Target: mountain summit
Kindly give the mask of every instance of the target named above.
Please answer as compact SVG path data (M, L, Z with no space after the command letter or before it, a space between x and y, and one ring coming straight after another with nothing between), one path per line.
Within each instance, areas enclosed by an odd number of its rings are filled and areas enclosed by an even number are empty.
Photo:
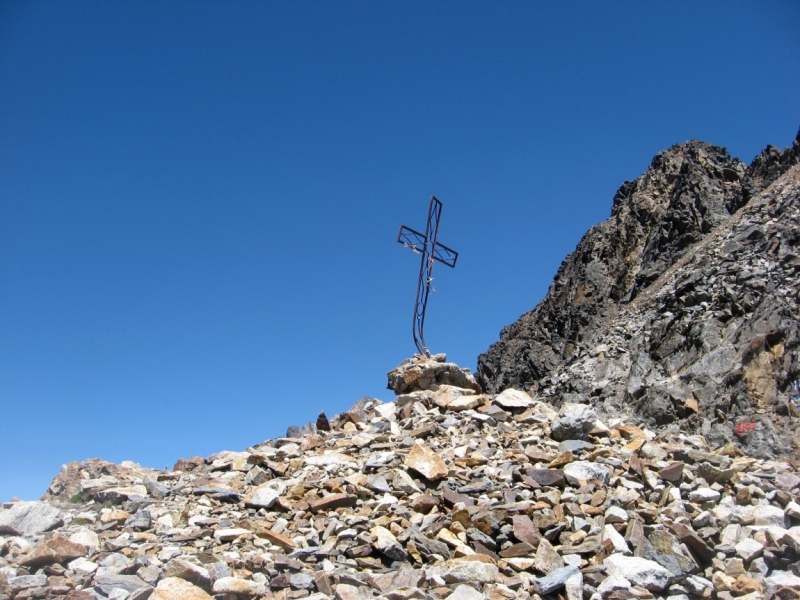
M545 298L532 310L501 331L500 340L478 358L478 380L487 392L496 393L512 386L536 393L557 407L563 402L590 403L608 415L631 410L651 426L675 425L705 435L715 445L742 440L735 430L737 421L747 418L759 422L758 434L746 437L751 453L767 456L795 450L780 433L793 434L780 418L791 413L791 384L800 377L798 353L799 190L800 132L792 147L782 151L770 145L747 166L723 149L697 140L677 145L656 155L647 171L633 182L624 182L614 197L610 219L591 228L562 264Z

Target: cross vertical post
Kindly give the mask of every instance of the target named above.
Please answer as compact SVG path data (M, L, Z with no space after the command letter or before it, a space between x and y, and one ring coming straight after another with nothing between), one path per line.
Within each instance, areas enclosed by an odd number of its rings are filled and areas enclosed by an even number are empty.
M428 298L431 289L432 273L434 261L438 261L454 269L459 253L437 242L439 222L442 210L442 203L432 195L430 203L425 235L402 224L396 241L422 255L412 327L413 338L419 354L427 357L431 356L424 339L424 324Z

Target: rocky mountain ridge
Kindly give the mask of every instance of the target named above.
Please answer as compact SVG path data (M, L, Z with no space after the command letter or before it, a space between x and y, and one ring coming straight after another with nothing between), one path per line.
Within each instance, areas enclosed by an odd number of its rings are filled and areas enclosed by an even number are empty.
M42 598L70 600L430 600L621 600L629 598L756 600L800 596L800 476L792 462L746 458L731 443L714 451L701 436L678 432L662 434L615 419L603 421L588 404L564 403L559 411L519 390L483 395L471 374L440 357L410 359L388 374L395 401L361 400L349 411L330 419L320 414L317 433L268 440L247 449L179 460L172 469L154 470L129 462L118 465L95 459L65 465L40 502L9 501L0 507L0 600Z
M800 159L800 132L792 147L782 152L770 145L747 167L724 150L695 140L658 153L648 170L634 182L625 182L616 194L610 219L590 229L560 268L545 298L537 307L501 332L500 340L478 359L478 381L491 393L513 386L537 394L558 407L562 402L589 403L608 415L631 409L650 427L672 426L703 434L715 445L744 441L734 430L741 419L755 419L758 432L746 438L749 452L764 457L788 452L797 455L793 425L785 418L794 410L791 384L800 378L798 307L798 241L800 201L797 164Z

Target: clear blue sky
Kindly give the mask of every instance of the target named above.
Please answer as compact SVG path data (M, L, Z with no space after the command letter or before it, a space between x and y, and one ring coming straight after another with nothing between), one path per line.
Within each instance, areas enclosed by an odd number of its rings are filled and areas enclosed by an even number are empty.
M364 394L390 401L384 374L414 352L410 329L419 259L394 241L401 222L421 230L432 193L445 203L439 240L461 253L456 270L437 265L426 330L428 347L473 370L478 355L498 339L499 331L541 300L558 266L590 226L608 217L614 192L624 180L636 178L659 150L694 137L716 143L748 162L767 144L790 145L800 123L800 5L797 1L626 3L568 2L1 2L0 7L0 499L39 497L63 463L93 457L164 467L180 457L241 448L283 434L288 426L344 410Z

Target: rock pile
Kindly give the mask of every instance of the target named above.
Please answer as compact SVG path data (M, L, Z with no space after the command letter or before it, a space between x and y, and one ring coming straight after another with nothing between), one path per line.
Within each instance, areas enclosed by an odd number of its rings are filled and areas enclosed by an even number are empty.
M179 460L172 470L151 470L132 463L113 464L94 459L65 466L40 502L10 502L0 510L0 599L58 598L66 600L227 600L264 598L325 600L412 599L480 600L669 598L673 600L791 598L800 596L800 477L791 463L742 457L731 445L713 451L701 435L661 434L614 419L600 420L588 405L566 403L558 410L518 389L483 395L469 373L439 359L412 359L389 374L390 384L400 391L393 402L361 401L349 411L330 419L330 431L270 440L244 450ZM444 376L461 378L462 387L440 382Z
M791 148L782 152L771 145L747 167L723 149L695 141L673 147L657 155L648 170L635 181L623 184L614 199L611 218L588 231L573 254L565 259L544 301L501 332L501 339L478 360L478 381L491 393L511 387L537 393L557 408L562 403L589 403L604 416L633 411L652 428L672 426L671 430L703 434L714 447L732 441L752 456L798 455L796 407L791 400L792 384L800 379L800 207L800 133ZM755 432L742 436L735 427L744 420L757 424Z

